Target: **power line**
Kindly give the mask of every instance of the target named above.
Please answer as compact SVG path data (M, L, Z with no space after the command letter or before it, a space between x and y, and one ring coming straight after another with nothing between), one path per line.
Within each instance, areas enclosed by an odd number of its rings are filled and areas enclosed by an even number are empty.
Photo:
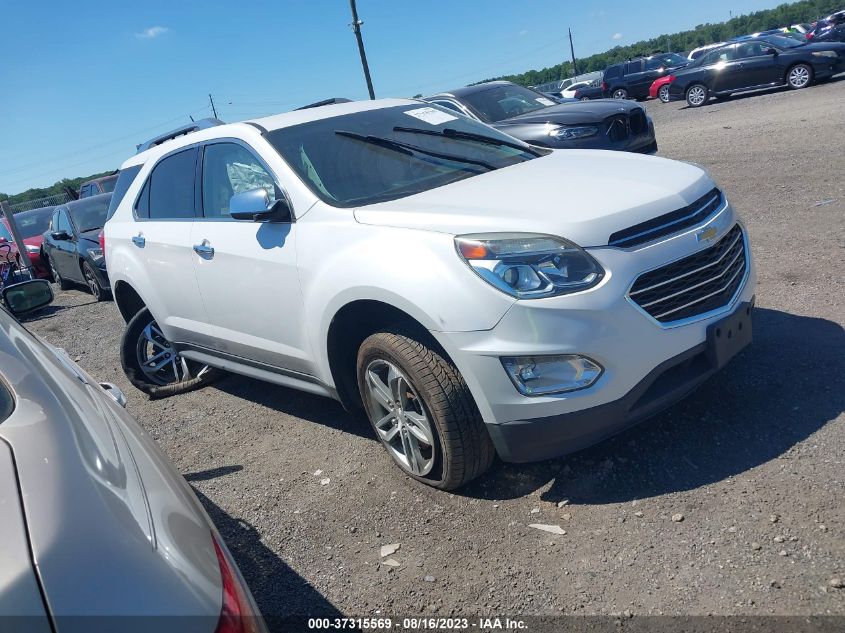
M37 167L63 160L67 158L72 157L119 142L138 137L140 135L184 119L185 115L181 115L169 120L130 134L65 154L51 157L47 159L25 165L21 165L9 170L0 171L0 176L11 174L26 170L33 167ZM210 107L206 105L201 108L190 113L193 114L206 110Z

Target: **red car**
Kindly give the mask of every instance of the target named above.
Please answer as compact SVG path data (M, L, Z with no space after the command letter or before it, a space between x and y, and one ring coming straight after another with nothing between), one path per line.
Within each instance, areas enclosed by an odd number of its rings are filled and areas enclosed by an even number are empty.
M675 80L675 76L670 74L659 78L652 83L649 89L649 98L659 98L662 103L669 103L669 84Z
M16 225L23 239L31 265L37 277L42 278L50 278L50 271L43 258L41 245L43 240L42 234L48 229L54 207L43 207L21 212L15 214ZM0 226L0 238L8 234L7 240L12 243L13 252L17 252L12 239L7 219L3 217Z

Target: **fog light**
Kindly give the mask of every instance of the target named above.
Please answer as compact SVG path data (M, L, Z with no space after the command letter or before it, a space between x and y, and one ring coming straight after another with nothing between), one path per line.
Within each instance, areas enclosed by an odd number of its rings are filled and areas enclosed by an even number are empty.
M584 356L567 354L567 355L524 357L506 357L501 359L503 365L510 378L520 393L527 396L537 396L574 391L588 387L594 383L604 370L599 364Z

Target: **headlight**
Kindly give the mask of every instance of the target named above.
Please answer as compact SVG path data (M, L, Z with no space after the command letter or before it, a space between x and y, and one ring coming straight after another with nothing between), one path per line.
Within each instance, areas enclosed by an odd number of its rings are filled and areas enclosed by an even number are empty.
M816 57L835 58L837 57L837 53L834 51L815 51L811 54Z
M604 369L599 364L586 357L578 355L566 354L567 355L527 357L507 357L500 360L513 383L521 394L527 396L538 396L573 391L589 387L598 379Z
M34 245L26 244L25 247L28 253L34 254L38 254L40 253L40 249L39 247Z
M93 261L98 262L103 259L103 253L102 249L98 248L91 248L88 252Z
M598 133L598 128L595 126L587 126L569 127L559 126L549 130L548 135L559 140L572 140L590 137Z
M506 294L522 299L543 298L576 292L595 286L605 274L598 262L576 244L562 238L542 234L520 233L488 233L457 236L455 240L458 253L480 277Z

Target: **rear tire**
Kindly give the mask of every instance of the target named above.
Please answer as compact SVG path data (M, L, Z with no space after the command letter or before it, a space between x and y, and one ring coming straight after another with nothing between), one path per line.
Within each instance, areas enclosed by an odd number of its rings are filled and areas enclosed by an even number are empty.
M686 100L689 107L694 108L704 105L709 100L709 90L704 84L694 84L687 89L686 94Z
M457 368L435 348L410 334L389 331L373 334L362 343L357 356L357 377L359 389L366 411L377 436L398 467L407 475L425 484L444 490L456 489L479 476L489 469L495 458L495 451L484 423L468 388Z
M659 88L658 93L658 99L663 103L668 103L670 99L669 96L669 85L664 85Z
M110 294L108 290L102 288L94 270L90 263L86 261L82 266L82 273L88 287L95 299L99 302L108 300L110 298Z
M805 88L811 84L813 79L813 68L807 64L800 63L793 66L787 71L786 80L787 85L792 89L796 90Z
M628 91L623 88L615 88L612 93L612 98L626 100L628 99Z
M121 365L127 377L133 386L154 398L161 398L184 393L206 386L219 378L223 374L222 370L182 358L160 331L155 320L147 308L143 308L128 322L121 344Z

